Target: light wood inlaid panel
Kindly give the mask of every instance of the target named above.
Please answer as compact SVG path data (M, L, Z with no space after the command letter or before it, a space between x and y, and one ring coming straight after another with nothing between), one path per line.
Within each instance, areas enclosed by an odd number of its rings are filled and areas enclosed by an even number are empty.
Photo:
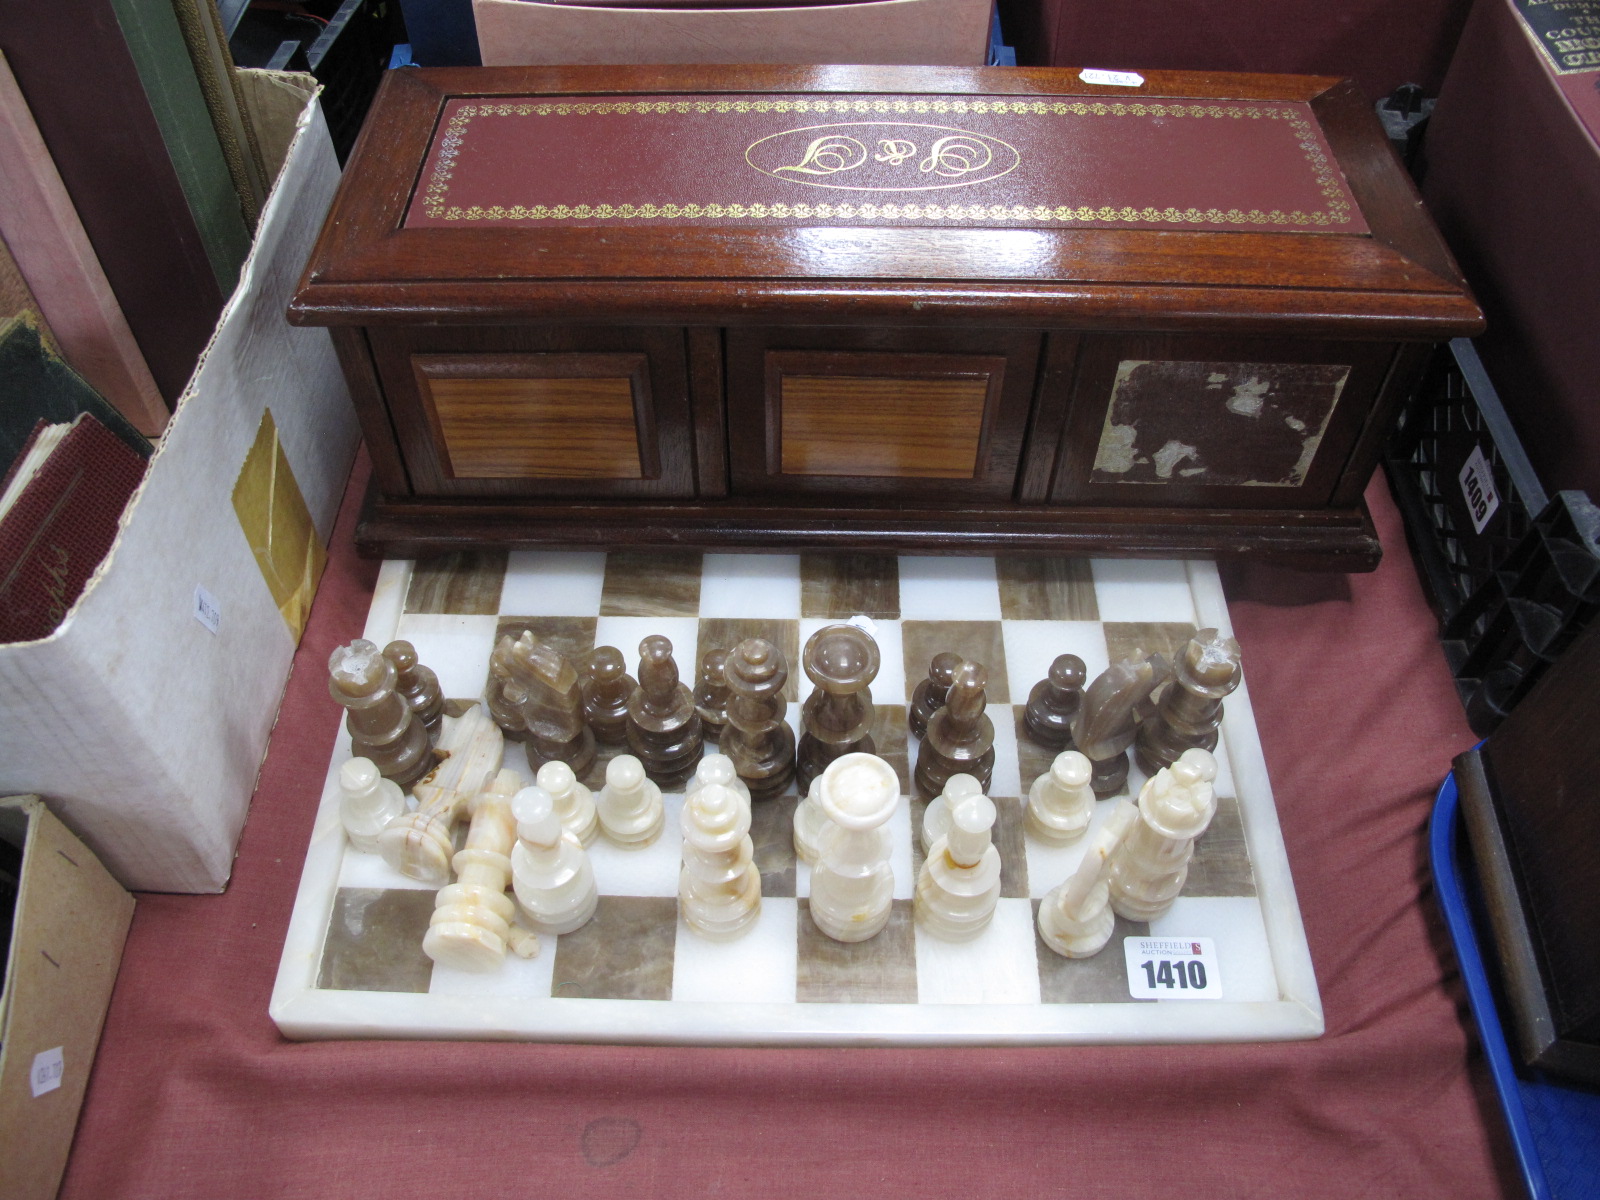
M559 355L542 362L530 355L515 366L515 374L494 375L489 364L464 362L454 356L418 356L414 362L424 395L438 428L446 469L454 479L644 479L637 413L638 390L644 385L644 357L625 355Z
M936 379L785 375L782 380L780 461L783 474L969 479L975 476L989 384L988 376Z

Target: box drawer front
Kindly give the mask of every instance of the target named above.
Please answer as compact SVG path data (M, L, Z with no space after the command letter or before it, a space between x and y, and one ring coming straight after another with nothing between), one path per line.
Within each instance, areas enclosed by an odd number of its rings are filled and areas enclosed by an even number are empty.
M612 496L689 497L696 491L683 330L537 327L473 327L373 333L374 356L415 495Z
M727 336L728 418L732 491L749 495L858 495L1008 499L1014 488L1041 343L1038 334L995 331L818 329L732 329Z

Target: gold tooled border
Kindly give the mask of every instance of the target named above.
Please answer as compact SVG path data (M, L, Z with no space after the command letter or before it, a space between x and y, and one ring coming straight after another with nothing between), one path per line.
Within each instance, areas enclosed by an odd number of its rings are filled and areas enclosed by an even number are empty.
M950 221L1018 224L1056 222L1308 227L1348 225L1352 204L1310 121L1296 108L1265 104L933 99L669 100L533 102L470 104L459 107L445 126L433 168L420 197L425 217L450 221L701 219L848 219L890 221ZM476 117L659 113L893 114L1157 117L1287 121L1328 204L1321 211L1243 210L1026 205L855 203L733 203L464 206L450 204L448 194L456 160L470 124Z

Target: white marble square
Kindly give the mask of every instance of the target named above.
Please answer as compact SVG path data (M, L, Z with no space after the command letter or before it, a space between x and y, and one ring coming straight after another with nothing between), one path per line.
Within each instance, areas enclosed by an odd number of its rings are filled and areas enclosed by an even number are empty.
M1222 986L1222 1000L1229 1002L1271 1002L1281 999L1260 907L1257 897L1179 897L1167 913L1150 923L1151 936L1169 938L1209 937L1214 940Z
M899 560L899 590L902 619L939 620L999 620L1002 616L998 583L993 557L951 557L901 556Z
M1099 621L1033 621L1007 620L1002 626L1010 696L1013 704L1025 704L1032 688L1045 678L1054 659L1065 653L1075 654L1085 662L1086 684L1103 672L1110 663L1103 627Z
M414 613L402 615L394 637L410 641L415 647L419 662L432 668L438 676L443 694L448 698L469 699L482 696L488 676L489 657L493 649L498 618L493 615L439 614Z
M556 952L556 939L552 936L539 934L539 953L531 959L524 959L508 952L499 970L480 973L457 970L435 963L427 994L436 995L468 996L476 999L509 998L546 999L550 998Z
M919 923L915 928L918 1004L1040 1004L1041 992L1036 958L1031 901L1021 898L1000 898L990 927L969 942L948 942L932 936Z
M1013 709L1010 704L987 706L986 711L994 727L994 739L995 761L988 796L1017 797L1022 795L1017 741Z
M862 618L855 622L846 622L817 618L802 618L799 624L798 636L802 654L807 640L820 629L832 624L857 623L872 636L878 647L880 655L880 668L869 688L875 704L904 704L906 691L900 622ZM802 701L811 694L814 687L799 661L790 666ZM793 719L798 723L800 714L797 705Z
M639 661L638 645L649 635L666 636L671 643L681 682L693 690L698 678L699 665L697 654L699 627L697 617L642 617L600 616L596 621L595 646L609 645L615 647L622 653L629 674L637 680Z
M795 1000L797 981L797 939L798 905L796 899L768 897L762 900L761 913L753 925L737 938L726 942L710 941L692 932L680 917L677 926L673 966L672 1000L679 1001L792 1004Z
M509 553L499 607L500 614L511 616L578 616L598 613L604 580L606 555L602 552L513 551Z
M358 851L346 844L336 886L343 888L438 890L438 885L432 885L415 880L390 867L380 854Z
M708 618L797 619L802 611L799 555L746 554L725 554L707 553L704 557L700 597L700 615Z
M1106 622L1195 622L1195 605L1184 562L1173 560L1115 560L1093 559L1091 563L1100 620Z
M655 843L641 849L625 849L609 841L603 831L588 848L599 892L604 896L677 896L682 849L681 818L683 799L681 794L668 793L663 796L666 823Z

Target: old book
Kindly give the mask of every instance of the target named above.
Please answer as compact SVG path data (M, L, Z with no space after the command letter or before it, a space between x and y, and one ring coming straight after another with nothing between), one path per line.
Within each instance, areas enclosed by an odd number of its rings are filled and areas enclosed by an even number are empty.
M28 641L48 636L60 623L115 540L124 508L143 476L145 461L90 414L83 414L68 424L39 424L7 478L0 499L0 642Z

